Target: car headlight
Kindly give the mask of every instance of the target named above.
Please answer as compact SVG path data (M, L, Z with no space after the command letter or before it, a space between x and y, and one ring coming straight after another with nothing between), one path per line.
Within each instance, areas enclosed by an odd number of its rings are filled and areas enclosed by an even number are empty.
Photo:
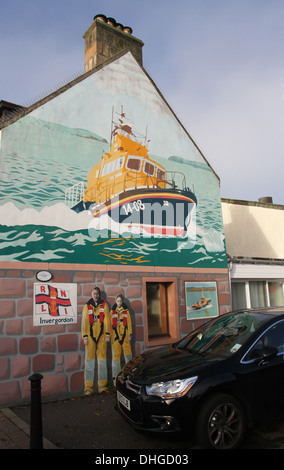
M158 396L165 399L176 398L184 396L193 385L196 381L198 377L193 377L185 379L179 379L171 381L166 382L162 382L151 384L150 386L146 386L146 393L149 395L153 395Z

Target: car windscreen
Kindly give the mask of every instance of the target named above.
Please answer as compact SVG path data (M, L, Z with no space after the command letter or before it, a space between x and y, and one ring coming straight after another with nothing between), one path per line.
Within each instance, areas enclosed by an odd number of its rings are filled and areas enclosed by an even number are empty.
M267 316L263 314L256 314L243 311L221 316L211 321L206 323L199 328L188 335L175 345L176 348L188 350L190 352L210 357L219 356L223 356L228 357L236 352L263 323L267 321Z

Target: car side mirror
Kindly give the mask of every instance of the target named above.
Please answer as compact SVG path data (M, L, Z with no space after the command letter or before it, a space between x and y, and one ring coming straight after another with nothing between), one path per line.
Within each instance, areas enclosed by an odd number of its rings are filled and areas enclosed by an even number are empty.
M261 366L270 362L273 358L277 356L278 352L278 348L273 346L264 346L260 353L259 357L256 358L254 362L258 365Z

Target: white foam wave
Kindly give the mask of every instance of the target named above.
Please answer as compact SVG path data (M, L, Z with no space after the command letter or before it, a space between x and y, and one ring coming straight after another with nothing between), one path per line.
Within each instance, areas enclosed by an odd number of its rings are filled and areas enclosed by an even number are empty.
M198 227L198 237L200 237L202 241L203 242L198 242L201 244L205 246L207 253L211 252L211 253L224 251L223 250L225 249L224 244L224 237L223 233L220 232L213 228L209 231L208 232L204 230L200 227Z
M39 211L33 208L18 209L12 202L9 202L0 207L0 221L2 225L13 226L18 225L22 226L27 225L35 225L54 226L59 227L65 230L71 231L87 229L92 217L87 211L79 213L77 213L68 208L64 203L58 203L51 206L46 206Z

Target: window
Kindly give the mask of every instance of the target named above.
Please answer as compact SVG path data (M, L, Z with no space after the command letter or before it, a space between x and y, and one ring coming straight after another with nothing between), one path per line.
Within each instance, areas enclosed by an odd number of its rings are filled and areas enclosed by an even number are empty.
M269 295L270 299L270 305L273 306L280 306L284 305L284 287L282 283L280 282L268 282Z
M270 306L284 306L284 282L280 281L243 281L235 282L233 281L231 286L232 294L232 309L234 310L253 307L254 308Z
M105 164L103 168L102 176L104 176L115 171L116 171L120 170L123 166L124 160L123 156L122 158L117 159Z
M155 171L155 166L152 164L148 162L145 162L144 169L145 174L150 175L148 176L153 176Z
M284 321L280 321L275 325L270 328L263 336L263 342L265 346L268 346L277 347L279 353L283 353L284 351Z
M263 281L251 281L249 282L250 292L251 306L252 308L268 306L266 297L265 286L265 282Z
M147 303L147 312L148 330L148 334L149 338L154 338L158 336L164 335L169 336L168 322L168 318L167 291L168 285L164 283L146 283Z
M244 359L246 361L250 361L255 359L261 357L263 349L268 346L273 347L278 347L278 354L284 354L284 321L279 321L274 325L267 330L254 344Z
M245 282L235 282L233 283L232 284L232 308L233 310L242 309L247 307L246 298Z
M145 336L145 346L151 346L172 343L179 339L179 327L177 293L177 280L174 278L143 278L143 302L144 314Z
M164 181L166 179L165 176L165 171L161 170L162 169L157 168L157 179Z
M127 169L134 171L140 171L141 166L141 162L140 158L130 157L128 157L127 164Z

